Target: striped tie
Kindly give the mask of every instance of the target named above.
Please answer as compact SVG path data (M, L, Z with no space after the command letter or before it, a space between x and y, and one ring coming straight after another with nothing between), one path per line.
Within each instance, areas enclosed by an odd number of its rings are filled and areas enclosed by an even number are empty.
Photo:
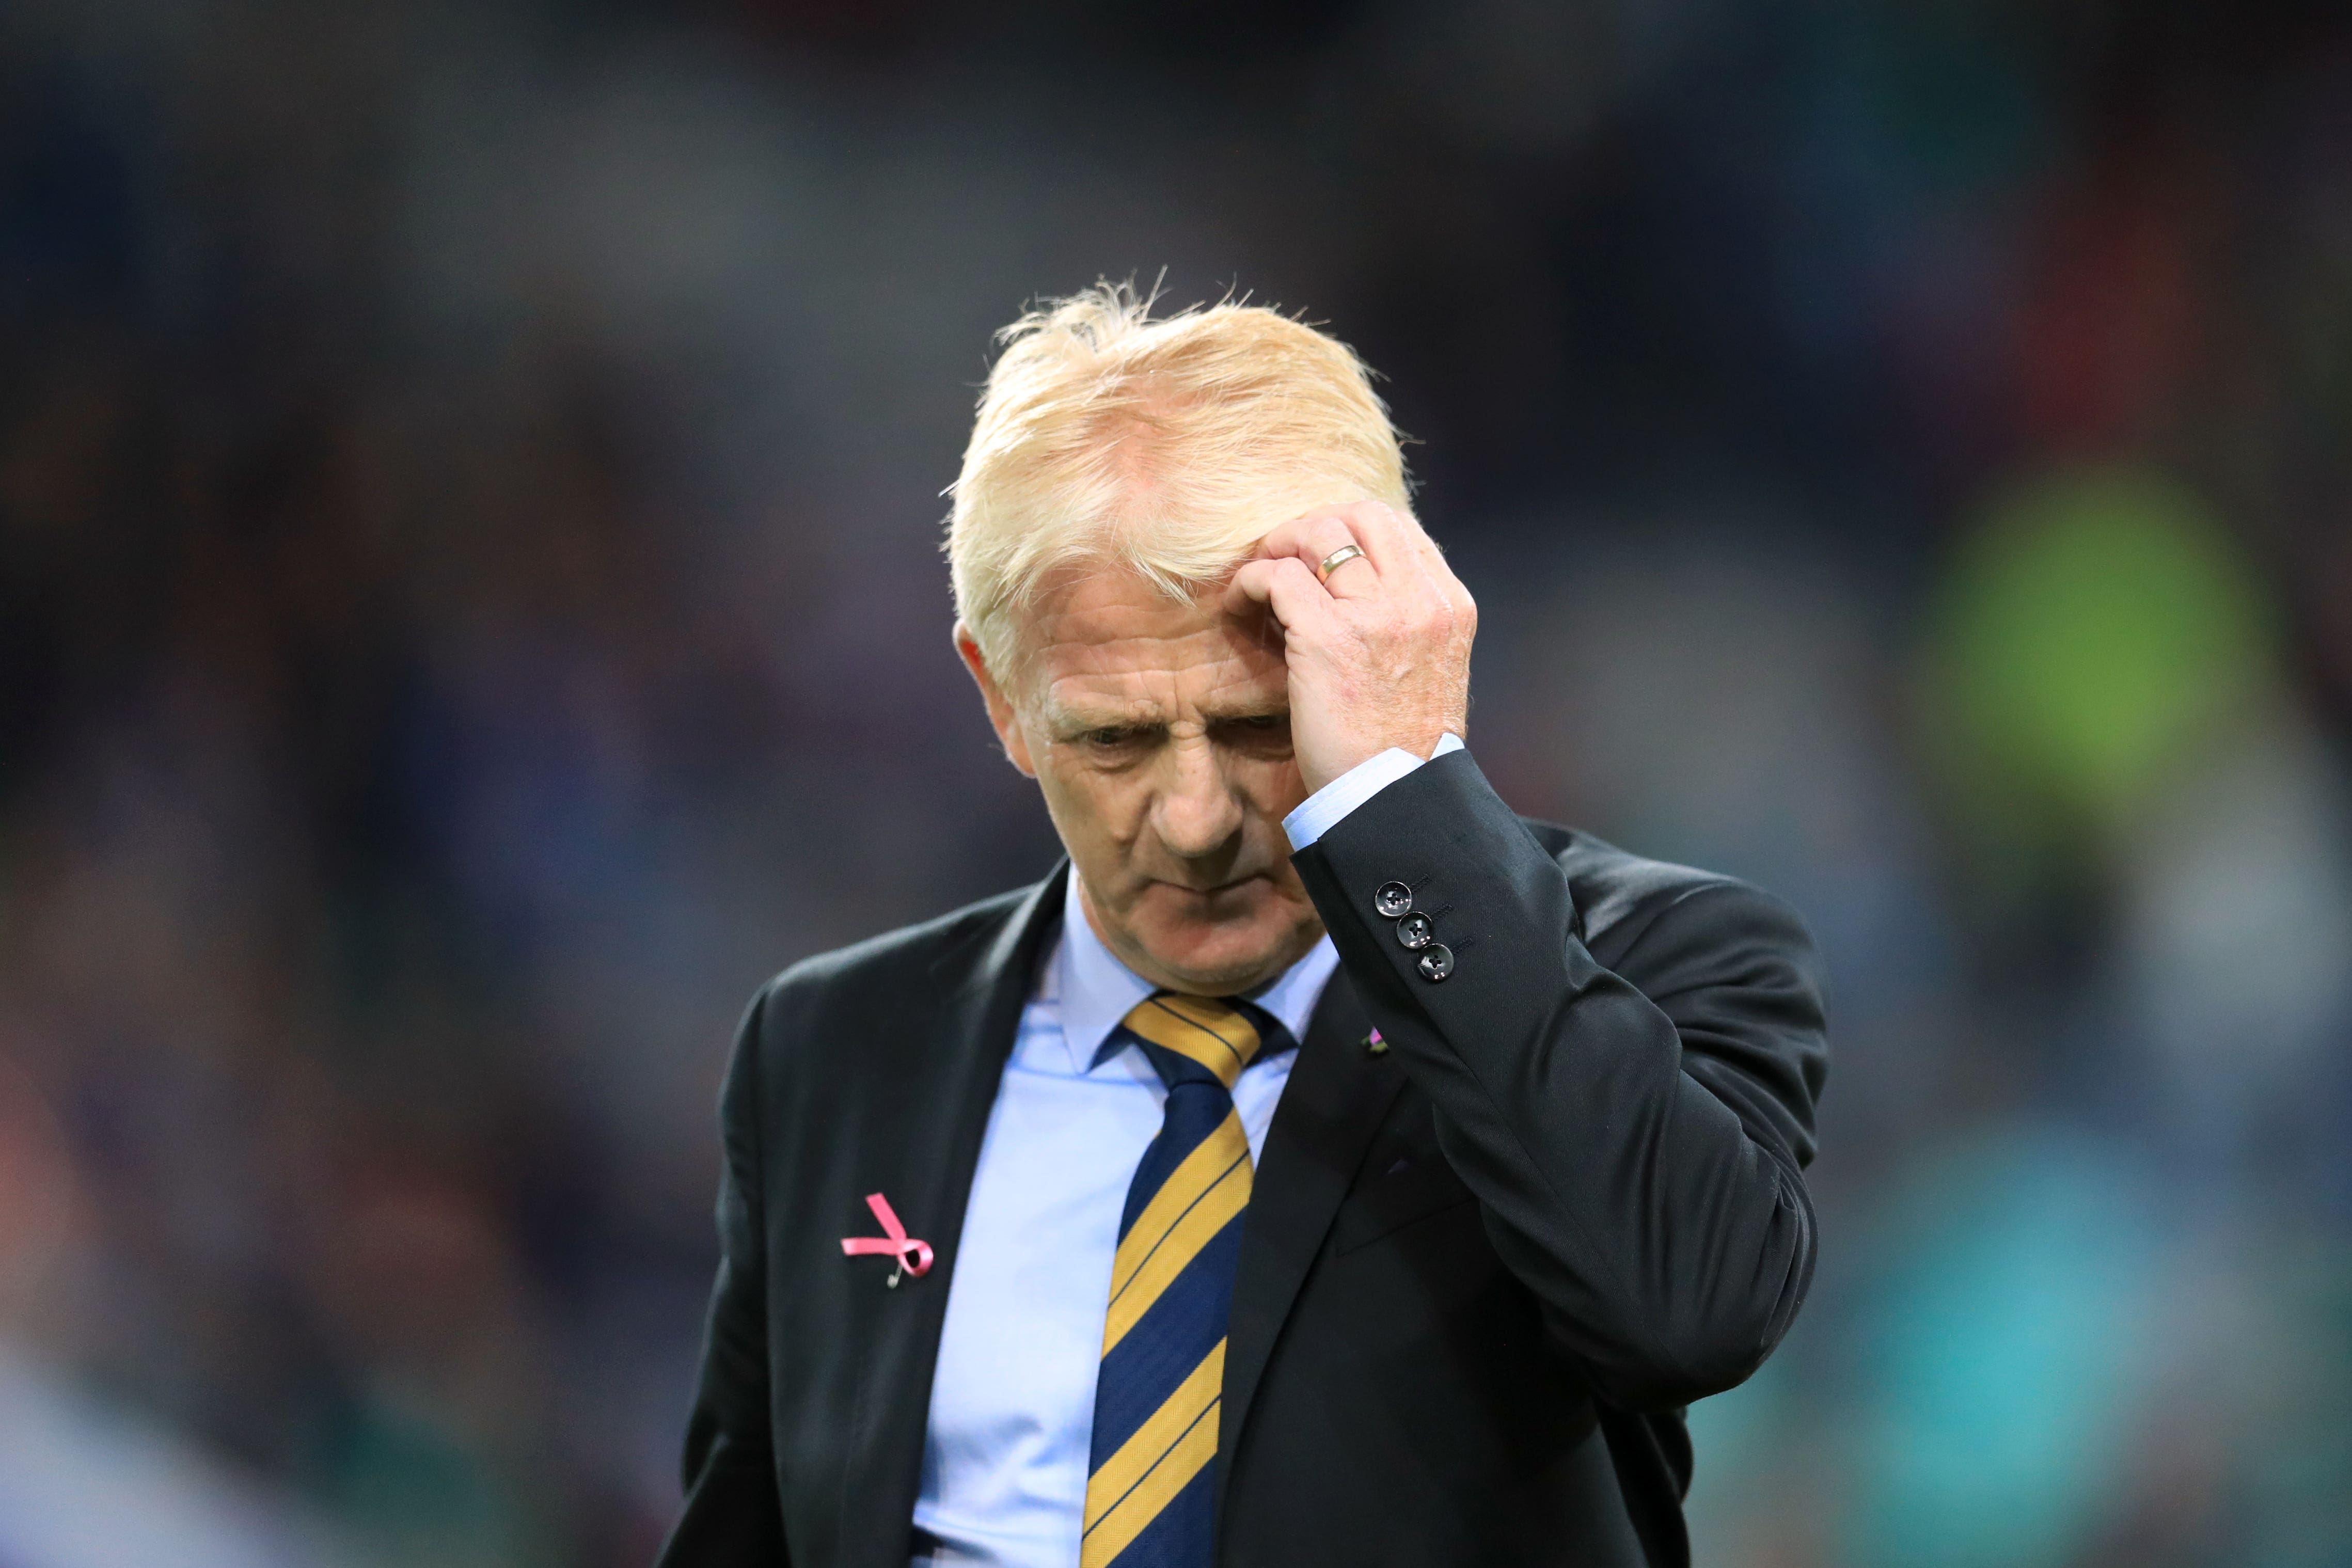
M1254 1180L1249 1148L1230 1090L1261 1045L1261 1028L1234 1003L1160 992L1129 1012L1106 1049L1139 1043L1168 1087L1162 1128L1141 1159L1127 1197L1113 1269L1097 1396L1084 1520L1081 1568L1209 1568L1213 1554L1213 1460L1217 1452L1226 1330L1242 1224Z

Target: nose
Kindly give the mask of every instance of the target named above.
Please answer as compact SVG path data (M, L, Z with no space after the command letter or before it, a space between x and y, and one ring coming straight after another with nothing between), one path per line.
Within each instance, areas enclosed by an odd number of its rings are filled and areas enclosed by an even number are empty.
M1224 774L1214 747L1204 735L1178 737L1167 751L1169 773L1159 793L1154 810L1155 827L1163 844L1179 858L1197 861L1227 852L1238 843L1244 822L1243 803Z

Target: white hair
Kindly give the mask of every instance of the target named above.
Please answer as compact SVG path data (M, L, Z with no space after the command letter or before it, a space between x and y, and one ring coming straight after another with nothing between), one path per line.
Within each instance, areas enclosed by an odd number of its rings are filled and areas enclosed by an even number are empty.
M1128 284L1107 284L1034 308L997 335L1004 348L989 376L956 484L947 540L957 612L992 667L1005 674L1019 653L1019 623L1044 580L1064 569L1125 568L1178 599L1224 580L1266 532L1312 507L1370 499L1405 508L1409 487L1397 434L1362 363L1347 345L1277 310L1231 301L1151 319L1152 300Z

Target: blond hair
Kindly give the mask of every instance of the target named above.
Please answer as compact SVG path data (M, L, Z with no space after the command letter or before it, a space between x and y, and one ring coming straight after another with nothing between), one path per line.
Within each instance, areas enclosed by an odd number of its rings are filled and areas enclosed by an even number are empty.
M1021 614L1050 575L1067 569L1125 568L1177 599L1223 580L1267 531L1312 507L1372 498L1402 508L1410 497L1398 436L1362 363L1346 345L1287 315L1233 300L1151 319L1153 299L1127 284L1105 284L1035 307L997 335L1004 349L990 372L956 484L946 544L958 613L992 668L1010 672Z

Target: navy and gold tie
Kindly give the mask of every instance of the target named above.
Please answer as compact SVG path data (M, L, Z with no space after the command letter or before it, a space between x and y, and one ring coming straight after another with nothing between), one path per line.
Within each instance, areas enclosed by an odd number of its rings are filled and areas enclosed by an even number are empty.
M1160 992L1129 1011L1109 1044L1139 1043L1168 1088L1162 1128L1139 1164L1125 1205L1110 1284L1085 1504L1081 1568L1208 1568L1213 1557L1213 1462L1217 1451L1227 1323L1244 1209L1254 1183L1249 1146L1230 1091L1262 1044L1262 1031L1244 1004Z

